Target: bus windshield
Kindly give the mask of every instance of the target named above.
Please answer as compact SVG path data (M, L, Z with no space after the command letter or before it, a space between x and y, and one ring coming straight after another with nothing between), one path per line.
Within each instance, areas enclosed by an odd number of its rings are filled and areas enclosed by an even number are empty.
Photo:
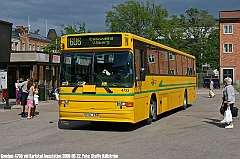
M133 75L132 52L123 51L121 52L85 52L87 53L82 52L80 53L74 52L75 53L65 52L61 54L60 73L60 85L78 86L87 85L91 85L93 84L98 86L121 87L133 87Z

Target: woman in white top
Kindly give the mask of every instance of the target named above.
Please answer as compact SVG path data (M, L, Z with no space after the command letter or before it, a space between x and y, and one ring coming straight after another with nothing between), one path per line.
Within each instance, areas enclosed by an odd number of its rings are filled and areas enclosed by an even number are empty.
M224 100L226 104L227 108L228 110L228 107L231 111L232 112L235 101L235 91L233 86L232 85L232 79L228 77L223 81L226 81L227 86L226 84L223 94L224 92ZM235 127L233 125L232 113L230 113L230 117L231 121L230 120L229 125L225 126L225 128L231 128ZM222 122L221 120L221 123L226 123L225 118Z

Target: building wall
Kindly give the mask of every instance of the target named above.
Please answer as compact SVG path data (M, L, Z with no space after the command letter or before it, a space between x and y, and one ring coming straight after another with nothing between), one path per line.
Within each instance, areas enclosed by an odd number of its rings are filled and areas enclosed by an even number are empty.
M12 46L11 59L9 65L11 72L12 81L21 78L25 79L30 77L38 81L38 84L44 84L46 92L53 87L58 87L58 72L54 72L55 70L59 70L59 62L61 61L56 61L56 57L53 61L51 54L46 53L42 53L44 47L52 42L48 39L38 34L39 29L32 33L28 33L28 27L24 28L23 26L16 26L16 30L12 34ZM59 56L58 54L54 56Z
M19 50L18 51L43 51L43 48L49 44L52 43L47 41L37 39L29 38L28 33L28 29L26 26L25 28L22 26L16 26L16 29L20 29L22 31L19 36L20 36L20 42L18 43L19 47L18 45ZM34 33L30 33L32 34L34 34L38 35L39 31L40 30L35 30ZM14 50L16 51L18 50Z
M220 83L223 83L223 79L225 78L227 69L228 70L233 71L233 75L232 76L233 80L233 84L240 88L240 39L240 10L235 10L237 11L221 11L220 14L219 22L220 32L220 77ZM232 44L232 52L227 54L224 50L224 44ZM232 25L232 33L226 34L224 32L224 25Z

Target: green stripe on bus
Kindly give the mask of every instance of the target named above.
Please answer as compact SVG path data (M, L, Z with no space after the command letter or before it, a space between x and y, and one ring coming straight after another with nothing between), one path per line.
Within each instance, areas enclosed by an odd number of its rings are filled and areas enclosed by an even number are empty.
M134 96L136 94L141 94L153 92L159 92L168 90L172 90L184 88L189 88L193 87L196 88L196 86L188 86L186 85L184 86L179 84L179 87L165 88L160 88L152 90L147 90L139 92L132 93L128 94L110 94L112 93L104 94L85 94L81 93L73 92L68 93L60 92L60 95L69 95L74 96L72 95L77 96L75 95L80 96ZM177 83L176 85L172 84L174 85L167 85L170 86L177 86ZM197 83L193 83L191 84L195 84ZM165 84L164 86L166 86Z

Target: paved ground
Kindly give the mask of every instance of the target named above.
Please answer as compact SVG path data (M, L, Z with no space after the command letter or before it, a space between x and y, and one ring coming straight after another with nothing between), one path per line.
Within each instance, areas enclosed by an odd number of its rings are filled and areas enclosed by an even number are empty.
M9 102L9 107L10 105L11 109L5 109L3 108L7 105L4 103L0 103L0 125L3 124L9 123L13 121L22 120L26 119L27 118L22 118L20 117L22 116L18 115L21 111L20 109L20 105L15 105L15 103L14 99L10 99ZM46 100L48 101L40 101L38 106L37 107L36 114L40 114L39 113L43 114L52 109L58 109L57 104L58 106L58 101L50 100ZM25 109L26 111L24 112L27 112L27 107Z
M25 118L21 118L20 115L18 115L20 112L20 105L15 105L15 99L10 99L9 102L9 107L10 105L11 109L5 109L3 108L7 105L5 103L1 103L0 101L0 124L16 120L20 120ZM44 107L47 106L50 108L52 107L53 108L54 106L54 110L57 107L58 103L58 101L50 100L46 100L48 101L39 101L39 105L37 109L38 110L40 111L42 107L44 111L45 110ZM205 94L207 96L209 93L209 89L201 88L202 89L197 89L197 94ZM217 95L223 94L222 93L222 89L214 89L214 93ZM237 91L234 92L237 94L239 94L239 92Z
M240 133L240 117L234 118L234 129L228 130L224 128L225 125L218 122L224 118L219 112L221 100L221 90L213 90L216 94L216 98L208 98L208 89L197 89L197 99L184 111L177 109L170 111L158 116L158 120L147 126L140 123L136 125L119 123L102 123L76 122L75 128L71 129L58 129L57 125L59 117L57 101L49 101L40 103L36 111L40 114L36 118L29 120L19 117L20 109L4 110L0 108L0 150L1 154L33 154L60 154L64 158L70 158L64 154L118 154L119 158L128 159L150 159L154 158L161 159L220 159L224 158L229 159L240 159L240 152L238 148L240 145L239 131ZM236 91L236 106L239 107L240 95Z

